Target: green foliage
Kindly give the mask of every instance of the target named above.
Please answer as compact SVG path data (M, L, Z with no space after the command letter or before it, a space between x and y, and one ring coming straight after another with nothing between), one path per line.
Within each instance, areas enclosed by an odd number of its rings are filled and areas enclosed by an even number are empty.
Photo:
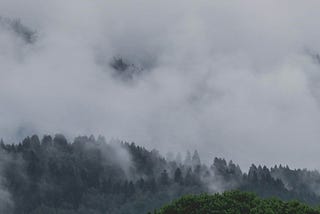
M188 195L174 201L170 204L165 206L158 211L155 211L155 214L320 214L320 209L315 209L297 201L293 201L285 202L275 198L264 199L258 198L255 194L251 193L236 191L230 191L222 194L218 194L210 195L206 194L196 195Z

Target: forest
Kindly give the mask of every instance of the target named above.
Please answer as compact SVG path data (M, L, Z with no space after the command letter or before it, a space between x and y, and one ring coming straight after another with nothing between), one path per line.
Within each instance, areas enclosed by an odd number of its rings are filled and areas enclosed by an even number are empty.
M0 178L0 201L1 213L26 214L39 214L44 213L51 214L100 214L104 213L121 214L138 214L152 212L182 196L192 194L197 195L205 193L211 194L233 190L252 192L263 198L276 197L285 201L296 200L314 206L320 203L320 175L318 171L310 171L306 169L291 169L287 166L278 165L271 168L253 164L247 172L243 172L237 164L222 158L214 158L209 165L201 162L201 158L197 151L189 152L182 158L180 154L165 158L155 149L150 151L133 143L124 142L117 140L106 141L104 137L82 136L75 138L71 143L61 133L54 136L46 135L40 139L37 135L25 138L21 143L8 144L1 139ZM198 196L192 196L189 200L199 200ZM238 192L233 194L246 194ZM248 194L249 198L254 196ZM215 195L211 197L219 197Z

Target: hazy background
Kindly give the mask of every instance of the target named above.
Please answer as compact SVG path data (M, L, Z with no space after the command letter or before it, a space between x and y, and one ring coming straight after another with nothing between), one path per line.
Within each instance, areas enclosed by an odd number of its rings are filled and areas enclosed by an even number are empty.
M150 149L157 148L164 154L168 151L183 151L197 149L207 163L215 156L221 156L247 167L252 163L272 165L276 163L288 164L294 167L320 168L320 68L318 52L320 48L319 11L320 1L276 0L255 1L243 0L172 1L168 0L154 1L140 1L56 0L52 1L34 0L0 0L0 15L7 20L0 24L0 135L7 142L16 142L30 134L64 133L71 139L77 135L92 134L135 142ZM129 80L118 79L109 64L115 56L124 58L127 62L143 68L143 72ZM36 32L34 41L27 40L24 34L10 26L10 20L19 19L25 28Z

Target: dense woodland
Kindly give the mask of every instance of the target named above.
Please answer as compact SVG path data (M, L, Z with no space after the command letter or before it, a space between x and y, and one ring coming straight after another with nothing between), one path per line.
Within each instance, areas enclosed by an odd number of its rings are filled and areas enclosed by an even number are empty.
M297 169L293 170L286 166L276 166L270 169L264 166L252 165L248 172L242 172L239 166L232 162L219 158L214 158L211 165L203 164L197 151L189 152L182 159L180 154L165 158L155 150L150 151L133 143L114 141L107 142L103 137L84 136L75 138L73 142L68 142L63 135L45 136L41 139L36 135L25 138L21 143L13 144L7 144L1 140L1 192L6 193L10 196L10 201L2 202L2 213L29 214L69 214L78 213L89 214L116 213L137 214L152 212L173 200L187 194L211 193L234 189L253 192L264 198L275 196L285 200L297 199L310 205L320 204L320 172Z

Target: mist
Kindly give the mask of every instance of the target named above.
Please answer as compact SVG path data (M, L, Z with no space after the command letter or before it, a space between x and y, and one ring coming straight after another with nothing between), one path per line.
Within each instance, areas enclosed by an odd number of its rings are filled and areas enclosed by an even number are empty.
M294 167L320 168L319 162L320 112L319 106L320 66L315 57L320 50L320 31L316 29L320 14L316 10L320 5L319 1L239 1L167 1L156 2L138 1L50 1L30 0L26 5L16 0L0 0L0 16L9 21L0 25L0 135L7 142L16 142L28 135L62 133L71 138L81 135L104 135L108 140L112 138L135 142L148 148L156 148L161 152L174 151L183 153L187 150L197 149L206 162L212 162L214 155L231 159L246 168L253 162L270 166L279 163L288 164ZM111 61L119 56L129 65L142 71L129 78L118 78ZM22 32L9 26L15 20L20 20L23 32L35 32L35 38L30 43Z

